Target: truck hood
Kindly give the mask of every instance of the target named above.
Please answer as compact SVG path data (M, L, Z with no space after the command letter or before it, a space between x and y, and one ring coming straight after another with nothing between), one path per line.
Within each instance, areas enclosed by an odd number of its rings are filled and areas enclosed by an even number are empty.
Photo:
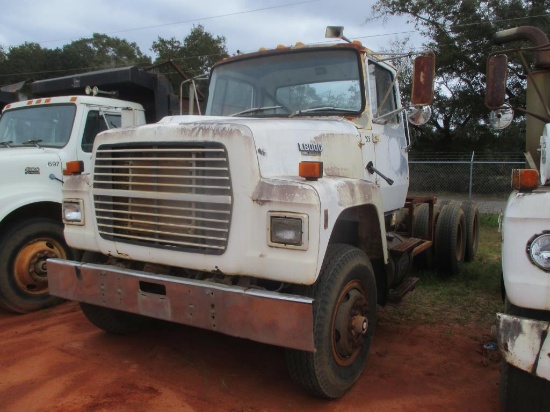
M160 123L191 123L204 126L222 123L228 127L232 125L248 128L253 138L261 176L266 177L298 176L298 166L301 161L323 161L324 176L334 176L354 178L362 178L364 174L361 147L361 137L355 125L351 122L339 117L309 118L264 118L189 116L175 116L163 119Z

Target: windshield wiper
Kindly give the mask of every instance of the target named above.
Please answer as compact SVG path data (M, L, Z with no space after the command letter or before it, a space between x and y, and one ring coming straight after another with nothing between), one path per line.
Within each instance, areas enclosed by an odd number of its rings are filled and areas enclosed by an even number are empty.
M272 110L282 108L284 107L281 105L276 105L278 106L273 106L259 107L247 109L236 113L231 114L230 117L238 116L238 115L264 111L268 110Z
M296 111L290 114L289 117L294 117L301 114L314 112L323 111L334 111L338 112L355 113L358 111L356 110L330 106L326 106L322 107L317 107L299 110Z
M10 141L2 141L1 143L0 141L0 146L11 147L10 144L14 142Z
M38 139L36 140L29 140L22 143L24 145L34 145L39 148L40 148L40 145L38 143L42 141L42 139Z

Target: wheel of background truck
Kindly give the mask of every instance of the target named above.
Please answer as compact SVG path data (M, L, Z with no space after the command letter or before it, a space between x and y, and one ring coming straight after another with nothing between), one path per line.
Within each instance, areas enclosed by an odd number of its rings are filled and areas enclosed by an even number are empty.
M154 321L150 318L139 315L81 302L80 305L82 311L86 318L95 326L111 334L122 335L133 333L138 331L150 325ZM100 253L85 251L83 255L82 262L87 263L105 263L108 258Z
M420 238L426 239L428 237L429 229L429 206L426 202L418 206L416 210L413 226L413 237ZM414 261L413 262L416 267L420 269L433 269L435 266L435 261L434 248L432 247L414 257ZM439 215L439 206L436 204L433 209L433 219L435 223Z
M16 223L9 227L0 243L0 299L2 306L13 312L26 313L61 303L63 299L49 295L47 278L46 261L49 258L73 259L75 255L65 242L63 235L63 225L55 220L39 218L22 221Z
M441 210L436 224L435 241L435 250L436 262L438 270L441 275L458 275L464 259L466 238L465 227L465 217L461 207L457 204L451 203L444 206Z
M474 258L478 248L479 236L479 210L477 204L472 201L468 200L461 203L461 207L465 216L466 224L466 238L465 261L468 262L472 261Z
M503 359L501 365L500 388L500 396L501 410L505 412L528 411L550 411L550 381L534 376L527 372L517 368L509 364ZM510 315L531 317L528 310L523 309L511 304L506 297L505 302L505 312Z
M348 245L329 245L317 283L307 288L306 294L314 298L313 307L313 329L316 352L309 352L287 349L286 354L287 365L292 379L314 395L325 398L337 398L344 394L360 375L367 359L374 333L376 322L376 284L372 266L366 254L358 249Z

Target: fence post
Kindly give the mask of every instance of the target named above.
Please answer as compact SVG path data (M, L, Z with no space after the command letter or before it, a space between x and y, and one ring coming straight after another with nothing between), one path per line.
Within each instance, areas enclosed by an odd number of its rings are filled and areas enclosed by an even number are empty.
M472 190L473 170L474 152L473 150L472 153L470 164L470 169L469 188L469 200L471 200L472 196Z

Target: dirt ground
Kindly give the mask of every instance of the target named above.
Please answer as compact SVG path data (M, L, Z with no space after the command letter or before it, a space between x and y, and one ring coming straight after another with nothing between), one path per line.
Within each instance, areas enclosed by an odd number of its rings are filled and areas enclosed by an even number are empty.
M383 312L376 333L373 348L366 368L359 380L345 396L335 401L326 401L313 398L291 382L286 370L283 349L182 326L162 323L150 330L131 336L111 336L97 329L86 320L74 302L23 316L0 311L0 411L64 411L221 411L244 412L297 410L336 411L497 411L499 363L495 353L487 353L482 346L489 338L486 329L469 327L397 324L384 320Z

